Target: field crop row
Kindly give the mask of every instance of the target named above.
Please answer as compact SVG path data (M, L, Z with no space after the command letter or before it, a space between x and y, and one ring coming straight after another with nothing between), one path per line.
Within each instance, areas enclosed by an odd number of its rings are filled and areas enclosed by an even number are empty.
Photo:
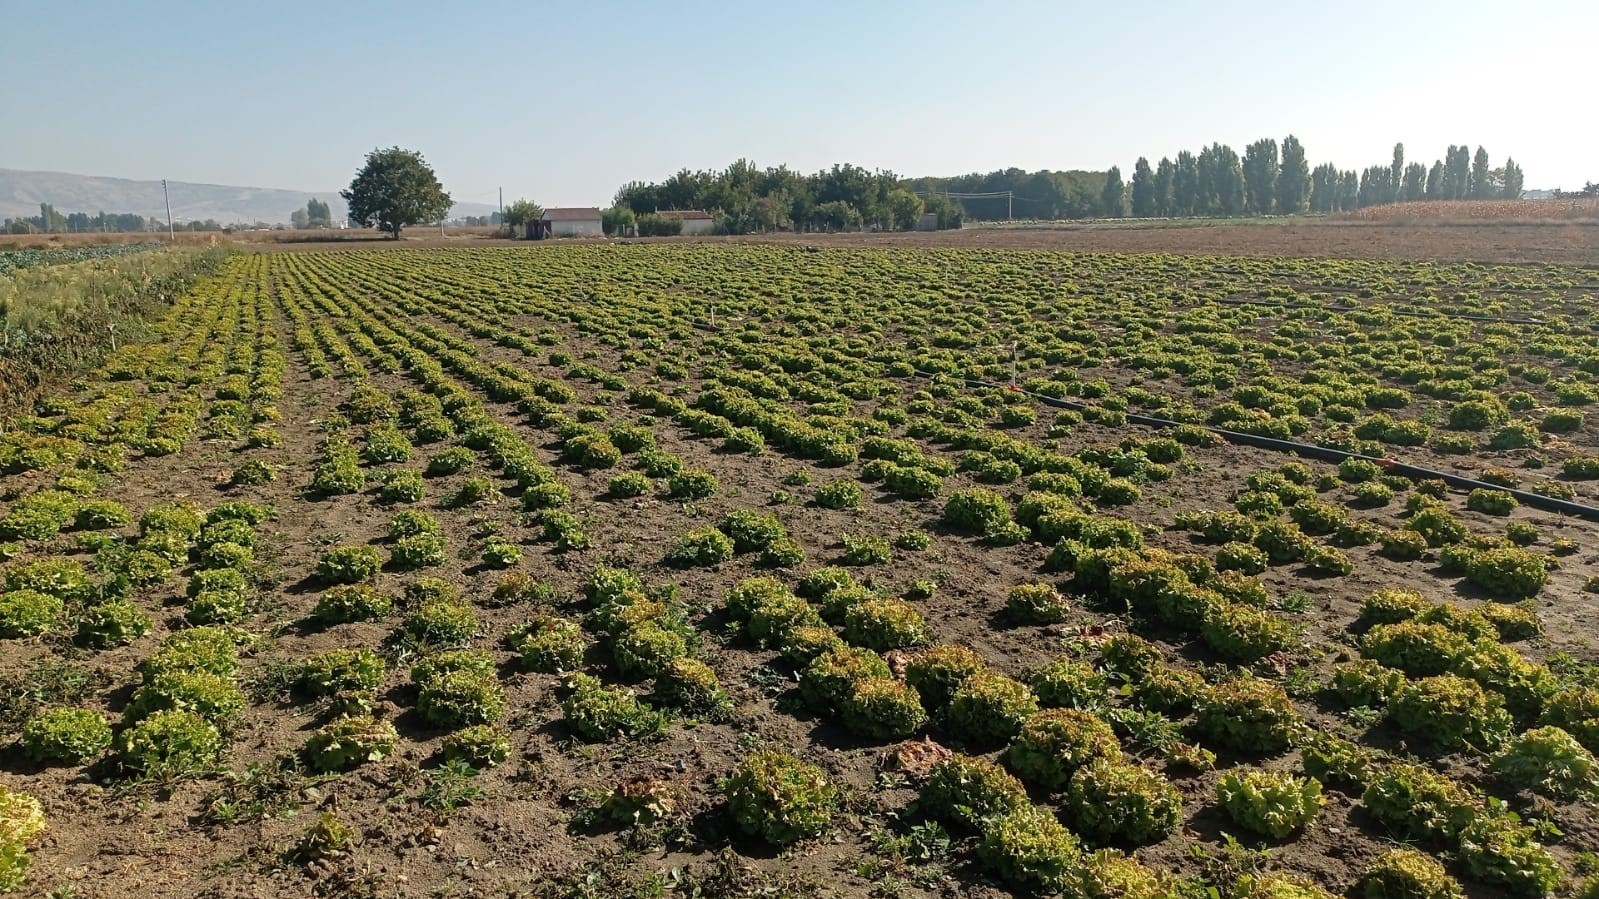
M1531 509L1502 488L1458 492L1356 459L1337 466L1221 442L1212 426L1390 457L1536 493L1590 503L1599 463L1588 407L1599 401L1599 336L1587 323L1599 272L1566 268L1044 253L625 246L242 256L183 299L156 333L0 436L1 726L18 741L0 761L0 883L97 895L283 892L416 896L469 889L549 895L986 895L1313 897L1354 889L1374 895L1547 894L1580 884L1593 860L1599 681L1593 647L1596 524ZM1129 412L1177 421L1161 430L1128 425Z

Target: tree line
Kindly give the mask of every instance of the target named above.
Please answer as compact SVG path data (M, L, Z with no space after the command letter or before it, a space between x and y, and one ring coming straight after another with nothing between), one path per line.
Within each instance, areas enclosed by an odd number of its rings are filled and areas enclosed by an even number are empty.
M0 229L9 234L106 232L115 233L128 233L166 231L168 225L163 220L134 213L110 213L100 212L93 214L83 212L61 213L48 203L40 203L40 215L5 219ZM223 224L209 220L174 224L174 231L223 231Z
M924 212L935 213L939 228L959 227L963 220L1207 217L1336 213L1373 205L1422 200L1517 198L1523 191L1523 172L1512 158L1494 168L1484 147L1452 146L1433 164L1406 160L1403 144L1395 144L1392 159L1356 172L1326 162L1312 169L1303 144L1292 134L1281 141L1265 137L1246 146L1242 154L1220 142L1152 162L1140 156L1127 180L1117 166L1105 172L1008 169L949 177L900 178L891 172L841 164L807 176L783 166L762 169L743 159L718 172L682 170L661 182L629 182L618 191L607 222L618 221L618 209L639 217L666 211L698 209L713 214L719 234L778 230L906 230L916 227Z
M1124 187L1119 167L1109 169L1101 194L1101 214L1107 217L1229 216L1343 212L1368 206L1423 200L1519 198L1523 190L1523 171L1510 157L1501 167L1492 168L1488 152L1480 145L1473 154L1467 145L1450 145L1444 157L1431 163L1406 162L1404 144L1395 144L1391 160L1356 172L1326 162L1310 170L1303 144L1291 134L1280 143L1268 137L1249 144L1242 156L1225 144L1215 143L1195 153L1185 150L1152 166L1145 156L1136 161L1130 183Z
M835 231L860 229L909 230L918 226L924 213L935 213L939 228L959 227L964 213L959 204L944 196L919 196L911 185L892 172L842 164L806 176L783 165L762 169L742 158L721 171L682 170L658 183L635 181L624 185L615 196L613 210L627 209L638 219L668 211L703 210L713 215L717 232L734 234L776 230Z

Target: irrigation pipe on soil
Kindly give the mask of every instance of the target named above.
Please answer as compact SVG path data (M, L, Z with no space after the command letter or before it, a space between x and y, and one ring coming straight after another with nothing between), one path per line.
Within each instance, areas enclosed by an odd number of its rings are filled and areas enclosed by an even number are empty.
M1300 442L1251 434L1208 425L1195 425L1213 433L1229 443L1265 449L1335 463L1353 458L1373 462L1389 473L1416 479L1437 479L1458 490L1485 489L1509 493L1521 503L1535 508L1599 522L1599 508L1474 479L1448 472L1424 468L1389 458L1377 457ZM968 387L1007 390L1029 397L1049 407L1082 411L1093 408L1092 404L1052 397L1027 391L1016 386L995 383L972 378L958 378ZM1174 428L1187 423L1134 413L1125 413L1127 422L1158 429ZM695 321L694 328L718 334L721 329L710 323ZM940 376L917 369L914 373L925 380Z

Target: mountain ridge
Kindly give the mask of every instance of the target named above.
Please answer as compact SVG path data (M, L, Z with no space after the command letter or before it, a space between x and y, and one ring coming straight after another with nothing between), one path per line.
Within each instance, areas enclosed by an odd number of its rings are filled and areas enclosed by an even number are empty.
M0 219L39 215L39 203L49 203L60 213L84 212L131 213L166 220L166 211L161 182L59 172L0 168ZM346 217L347 208L337 189L325 191L308 191L168 180L173 219L178 222L213 220L226 224L263 222L271 224L288 222L293 211L303 207L313 197L327 203L336 222ZM496 210L490 204L461 202L452 207L451 217L488 215Z

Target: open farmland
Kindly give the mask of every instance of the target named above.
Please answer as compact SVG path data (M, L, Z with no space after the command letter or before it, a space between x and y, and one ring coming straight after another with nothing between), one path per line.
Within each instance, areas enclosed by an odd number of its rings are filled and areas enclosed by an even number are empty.
M1599 333L1591 324L1599 269L1385 261L685 243L239 255L176 302L152 334L0 434L0 786L38 798L46 827L29 841L26 895L70 885L75 896L986 896L1293 897L1344 893L1380 858L1393 876L1458 877L1472 896L1542 896L1587 874L1599 845L1599 648L1599 523L1536 507L1538 495L1599 507ZM1211 427L1359 453L1487 482L1470 492L1361 459L1336 463L1221 440Z

